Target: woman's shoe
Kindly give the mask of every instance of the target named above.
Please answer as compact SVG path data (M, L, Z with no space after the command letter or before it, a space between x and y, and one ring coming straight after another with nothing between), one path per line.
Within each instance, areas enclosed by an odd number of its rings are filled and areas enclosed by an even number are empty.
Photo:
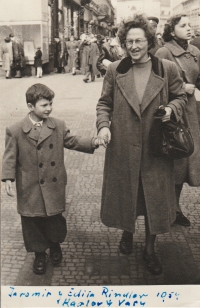
M73 73L72 74L72 75L76 75L76 72L75 72Z
M160 262L155 253L149 254L148 255L145 248L143 255L145 261L147 266L148 271L152 273L154 275L160 275L162 272L162 266Z
M46 260L47 256L46 252L35 252L35 257L33 265L33 272L36 274L40 275L45 274L46 270Z
M89 78L84 78L83 80L86 84L88 82Z
M184 216L182 212L176 212L176 219L174 223L184 226L190 226L190 222L187 218L187 217Z
M119 249L122 254L128 255L132 253L133 249L133 233L126 231L124 231L122 235L121 241L120 242Z

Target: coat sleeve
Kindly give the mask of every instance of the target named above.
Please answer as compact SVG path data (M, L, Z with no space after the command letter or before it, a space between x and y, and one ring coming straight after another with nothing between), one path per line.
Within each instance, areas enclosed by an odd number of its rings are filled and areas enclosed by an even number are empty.
M171 65L169 79L168 78L169 98L169 102L168 106L172 108L173 111L177 121L178 121L182 118L185 108L187 101L187 96L184 90L183 86L183 82L178 71L178 69L175 63L171 62L170 63Z
M3 156L2 171L2 181L4 181L9 180L14 181L16 177L16 170L17 156L18 150L17 141L16 139L8 128L6 128L6 132L5 151Z
M113 102L114 80L112 72L111 65L109 65L104 79L102 91L101 96L99 100L96 108L97 114L97 122L96 122L98 133L100 129L104 127L108 127L109 129L109 122L111 119L111 117L113 109Z
M93 154L95 149L97 148L95 145L94 140L96 139L93 137L88 137L72 135L70 132L70 130L64 125L64 129L63 142L63 146L68 149L71 150Z

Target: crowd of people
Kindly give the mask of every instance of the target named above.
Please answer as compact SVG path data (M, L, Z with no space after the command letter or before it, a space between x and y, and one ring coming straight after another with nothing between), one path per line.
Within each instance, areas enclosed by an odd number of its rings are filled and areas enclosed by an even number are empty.
M132 253L136 219L140 215L145 216L145 228L146 238L143 255L148 270L155 275L162 274L162 266L154 250L156 236L169 231L173 222L188 227L190 222L181 211L180 196L184 183L197 187L200 186L200 116L194 89L200 89L200 51L195 45L197 40L192 40L191 28L188 16L181 14L169 18L165 26L163 35L155 33L159 20L155 17L146 17L142 15L136 15L131 19L123 21L115 31L115 37L105 42L103 37L99 35L95 37L84 34L79 42L72 36L66 44L68 59L68 65L72 75L76 75L78 64L84 75L83 81L87 83L90 77L93 82L96 76L104 76L101 96L97 104L97 138L84 138L71 135L65 123L49 116L52 110L53 91L44 85L37 84L27 89L26 96L29 114L23 121L6 129L6 146L3 162L2 180L5 182L7 194L12 196L12 182L16 180L18 199L18 211L22 218L22 227L26 249L35 253L33 271L37 274L44 274L46 270L46 249L50 247L50 260L56 265L62 261L61 245L66 235L66 223L62 214L65 210L65 197L66 173L64 163L63 147L92 154L99 145L106 147L101 206L101 220L106 226L123 230L119 246L120 253L128 255ZM159 109L161 104L164 112L160 119L163 123L172 120L177 123L187 118L194 145L194 151L189 157L177 160L171 159L167 156L153 157L149 149L150 136L155 110ZM55 38L57 46L57 65L58 73L62 73L64 68L64 52L59 38ZM34 140L30 142L29 134ZM26 152L31 153L27 158Z
M25 67L25 61L24 50L22 42L16 37L12 34L9 35L9 36L4 39L4 42L1 47L1 51L2 67L6 74L6 79L11 79L11 70L13 71L14 77L19 78L23 77L22 76L22 72Z

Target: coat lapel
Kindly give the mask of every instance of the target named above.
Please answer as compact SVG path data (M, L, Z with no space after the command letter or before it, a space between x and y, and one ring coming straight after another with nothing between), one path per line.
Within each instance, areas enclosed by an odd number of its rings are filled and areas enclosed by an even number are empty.
M40 131L40 136L38 142L38 146L41 143L51 135L53 130L56 127L55 124L51 118L47 118L49 119L44 120L41 132Z
M142 101L141 108L141 112L142 114L147 107L152 101L159 93L163 87L164 85L164 79L161 77L155 74L154 71L151 71L150 77L146 87Z
M116 81L120 90L127 101L139 117L141 117L140 108L138 97L134 84L133 80L132 71L130 68L125 74L118 74L116 77Z
M123 95L130 105L134 110L140 118L142 113L152 101L161 90L164 86L164 73L163 68L161 62L158 58L153 56L150 54L151 59L152 63L152 69L150 77L143 97L142 103L140 107L138 98L132 77L132 72L130 68L132 67L132 62L130 57L124 58L119 64L116 70L117 72L116 81Z
M22 128L24 132L24 133L28 134L28 137L33 140L38 142L39 145L42 142L52 134L52 129L55 129L55 124L52 119L53 118L49 118L43 121L42 131L41 129L39 140L38 139L38 131L36 130L34 130L33 125L30 120L29 117L29 115L27 115L23 122Z

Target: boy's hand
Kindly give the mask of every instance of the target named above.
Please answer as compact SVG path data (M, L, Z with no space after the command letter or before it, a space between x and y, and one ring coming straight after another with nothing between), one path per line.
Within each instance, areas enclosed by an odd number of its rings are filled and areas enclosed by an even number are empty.
M5 185L5 190L7 194L8 195L12 197L14 197L13 186L12 182L10 180L6 180Z

